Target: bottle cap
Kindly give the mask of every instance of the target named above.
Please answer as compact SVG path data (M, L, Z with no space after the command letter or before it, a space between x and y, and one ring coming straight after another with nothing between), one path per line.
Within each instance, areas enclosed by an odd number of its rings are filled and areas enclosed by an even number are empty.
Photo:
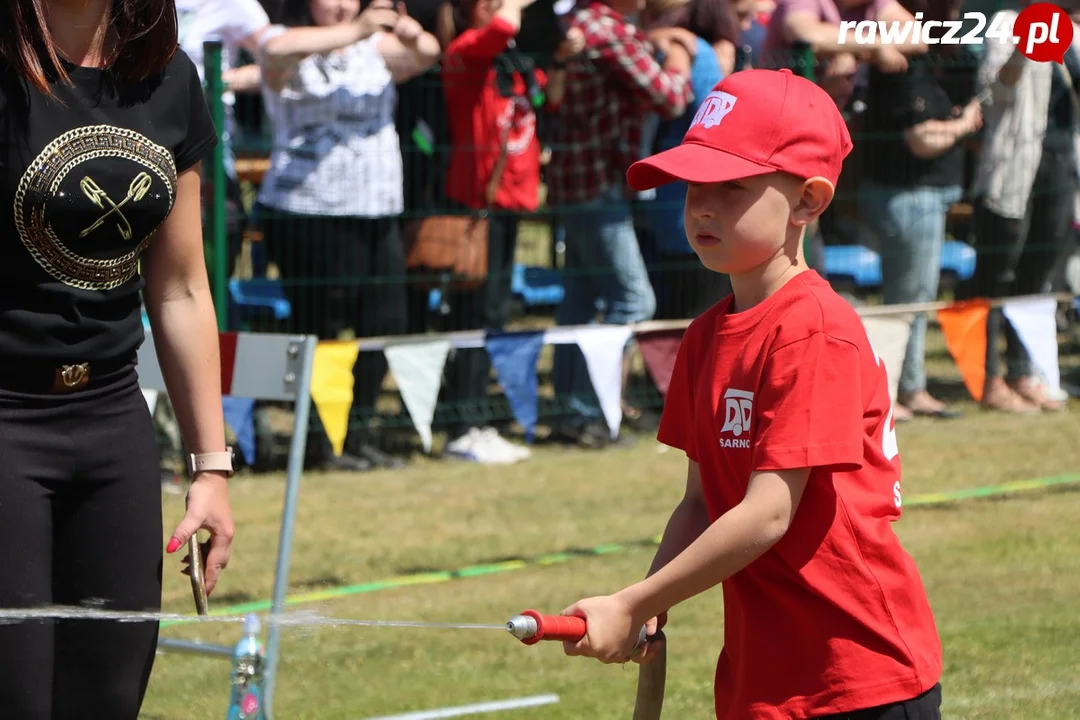
M258 634L260 629L260 623L258 618L254 613L250 613L245 617L244 624L244 630L245 634Z

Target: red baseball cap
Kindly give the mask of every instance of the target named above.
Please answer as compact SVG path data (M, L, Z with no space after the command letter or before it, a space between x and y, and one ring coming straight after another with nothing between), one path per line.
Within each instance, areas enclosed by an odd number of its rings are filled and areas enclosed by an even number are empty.
M836 104L822 88L788 70L752 69L733 73L718 83L704 99L680 145L632 164L627 173L627 182L634 190L645 190L675 181L702 183L721 182L781 171L803 178L821 176L836 184L844 159L852 149L850 134Z

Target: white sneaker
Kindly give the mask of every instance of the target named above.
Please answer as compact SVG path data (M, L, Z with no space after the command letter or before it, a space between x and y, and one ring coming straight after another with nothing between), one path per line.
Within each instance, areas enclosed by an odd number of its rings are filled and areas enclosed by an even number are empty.
M472 428L469 432L447 444L446 452L451 455L482 464L512 464L524 458L519 449L499 436L493 428Z
M504 452L521 460L527 459L531 457L531 450L524 446L512 443L501 436L494 427L486 427L481 430L481 435L486 438L486 441L496 446L500 446Z

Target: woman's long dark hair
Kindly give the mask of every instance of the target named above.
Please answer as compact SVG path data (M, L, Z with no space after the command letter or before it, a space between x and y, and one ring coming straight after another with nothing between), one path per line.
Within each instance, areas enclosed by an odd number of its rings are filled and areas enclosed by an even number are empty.
M173 57L178 47L178 28L175 0L113 0L109 23L117 36L116 54L109 68L121 83L135 85L161 74ZM51 97L50 77L55 76L64 81L69 79L53 43L47 20L47 0L1 0L0 5L0 55L17 75Z

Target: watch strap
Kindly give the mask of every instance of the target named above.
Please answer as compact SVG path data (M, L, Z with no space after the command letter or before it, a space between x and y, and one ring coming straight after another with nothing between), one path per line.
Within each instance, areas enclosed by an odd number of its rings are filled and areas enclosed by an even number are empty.
M220 452L197 454L191 453L188 458L188 472L193 476L199 473L208 471L223 472L229 475L233 474L233 452L231 447L227 447L225 452Z

